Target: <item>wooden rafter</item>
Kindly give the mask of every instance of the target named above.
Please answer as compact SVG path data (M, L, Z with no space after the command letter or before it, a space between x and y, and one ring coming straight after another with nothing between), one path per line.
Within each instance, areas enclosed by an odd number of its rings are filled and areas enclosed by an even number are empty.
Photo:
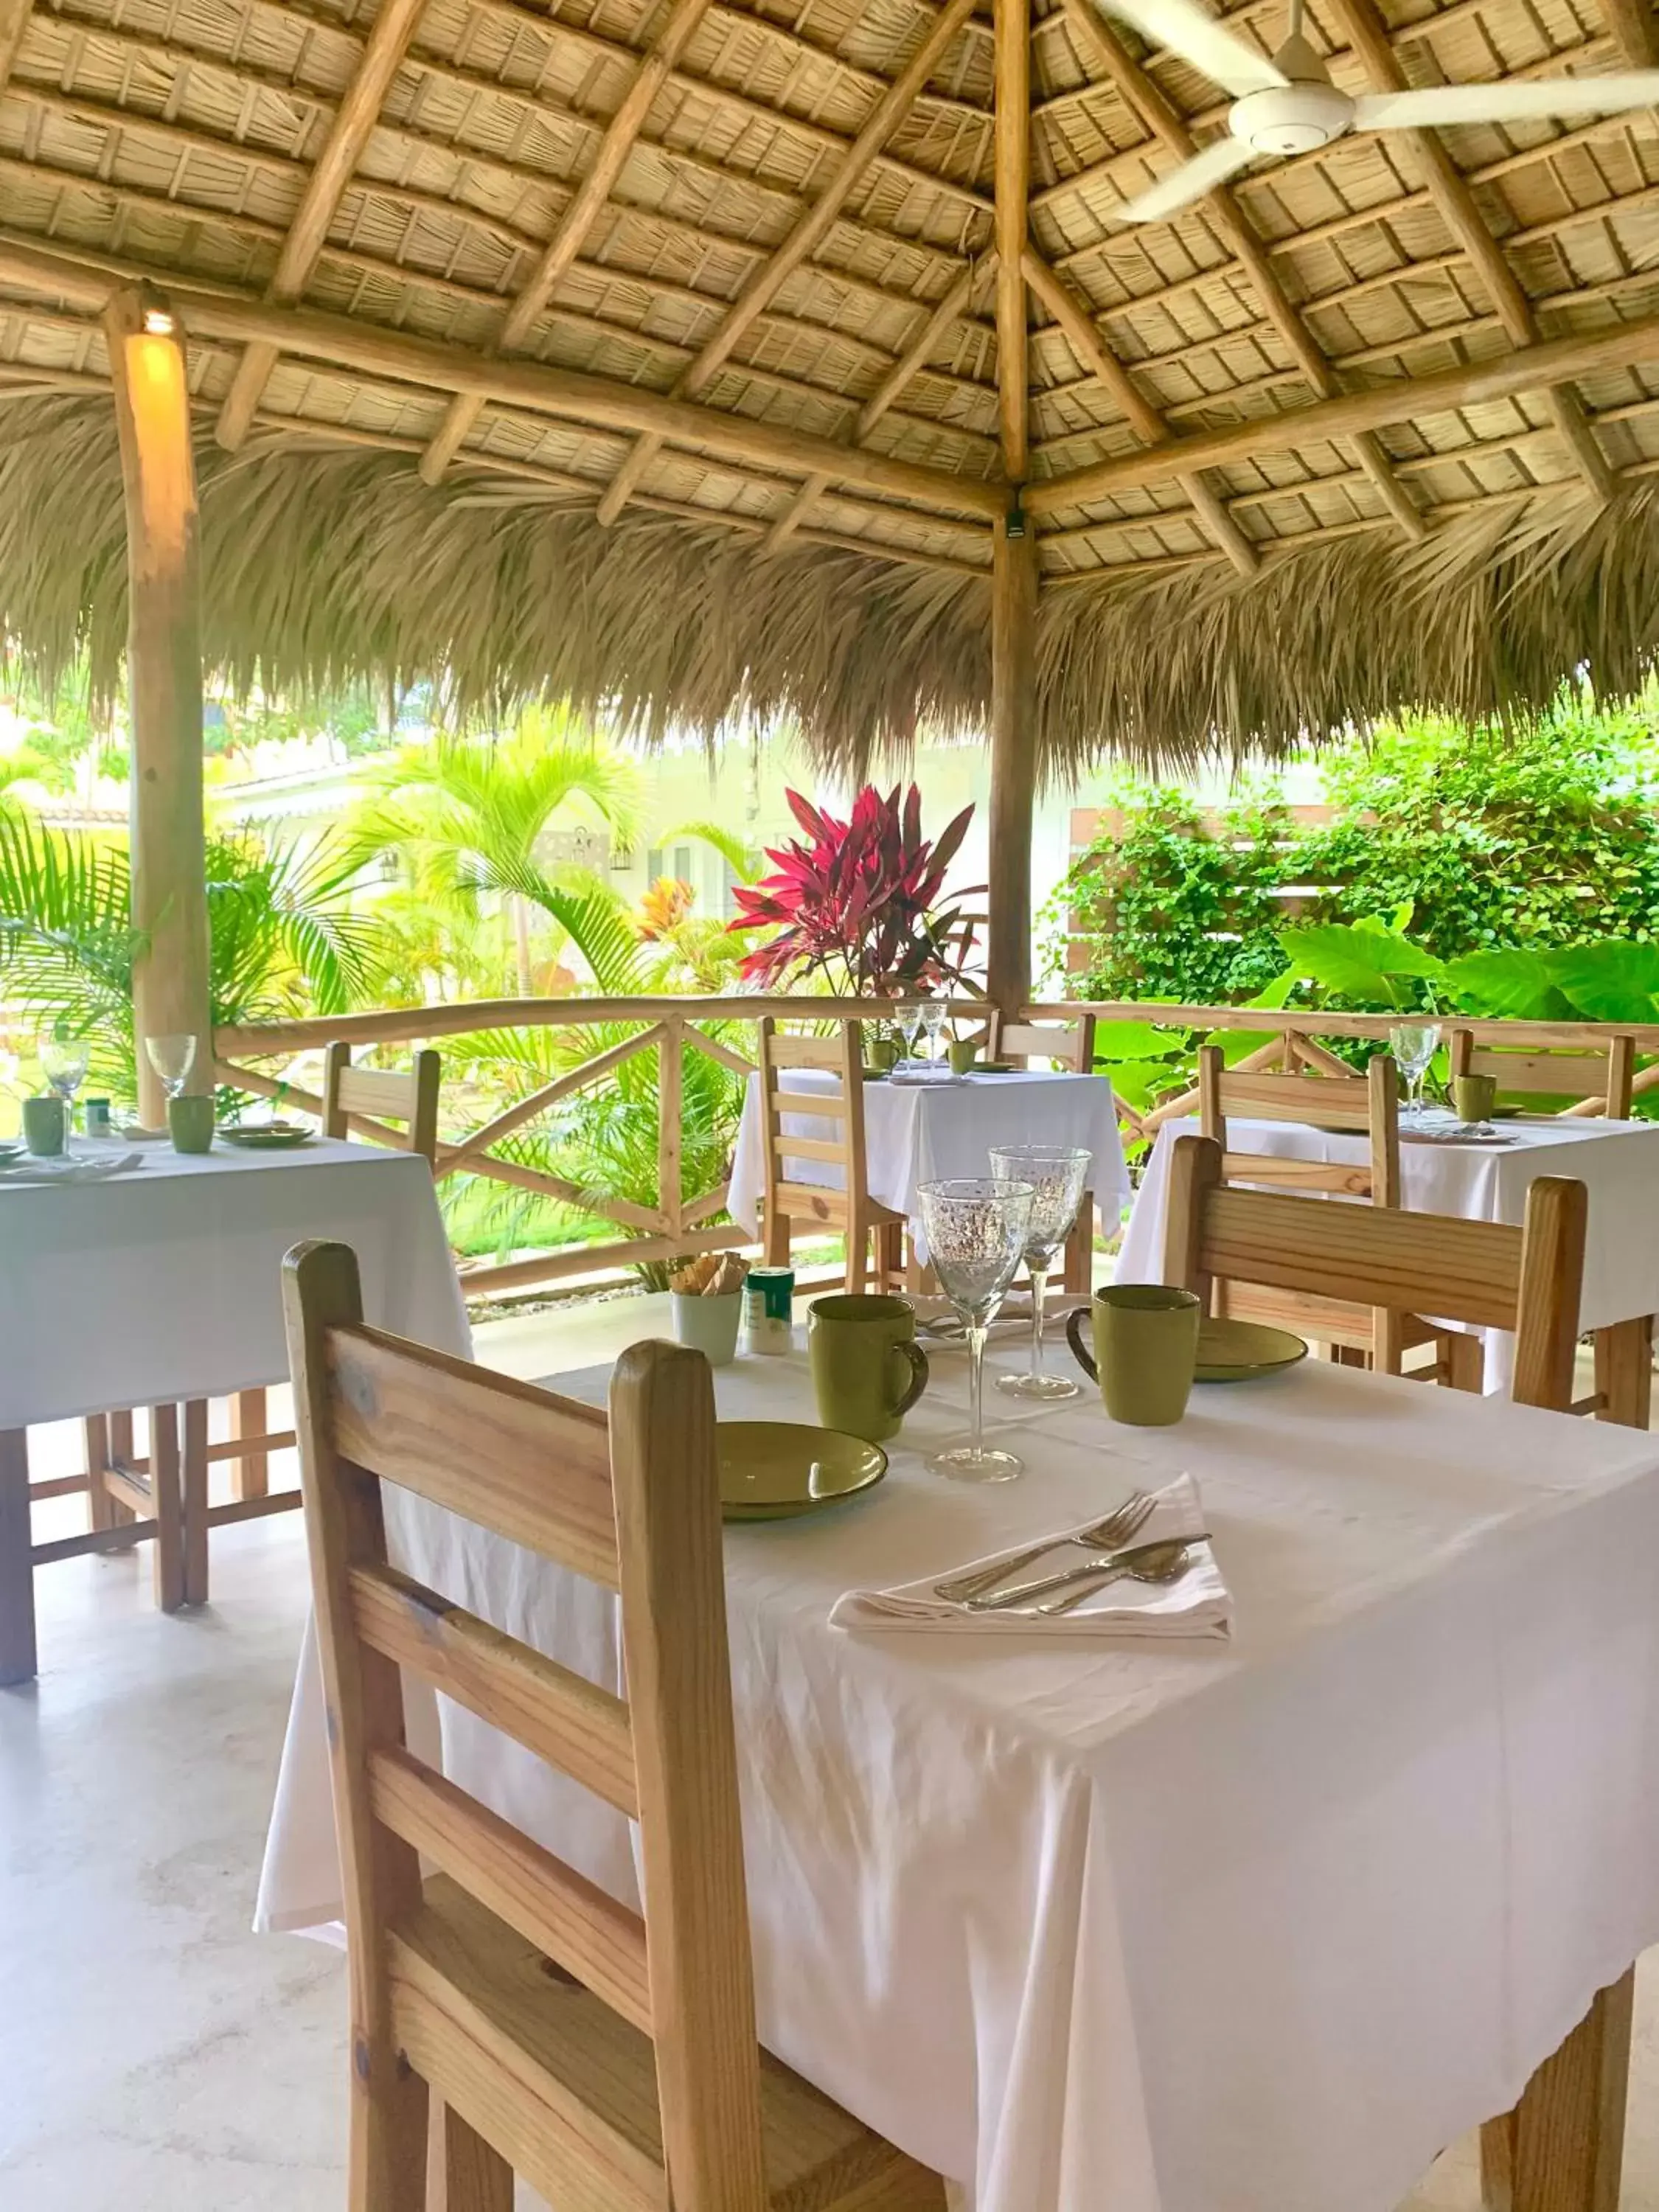
M1541 336L1534 312L1500 246L1480 212L1468 181L1433 131L1400 132L1416 155L1427 188L1446 226L1468 255L1511 341L1517 348L1534 345ZM1334 13L1346 28L1355 51L1376 89L1396 90L1408 87L1373 0L1331 0ZM1552 386L1547 398L1559 431L1586 484L1602 502L1612 495L1612 471L1588 422L1577 392L1569 387Z
M1650 0L1603 0L1602 13L1622 58L1630 68L1644 69L1659 64L1659 32Z
M706 13L710 0L675 0L655 41L640 64L627 93L611 118L584 179L506 318L497 344L501 351L518 351L531 339L543 310L569 270L605 205L669 72ZM423 480L434 484L470 433L484 403L474 395L454 398L419 465Z
M4 91L31 17L33 0L0 0L0 91Z
M1232 190L1224 184L1209 193L1204 205L1213 228L1245 271L1267 319L1278 333L1317 398L1329 398L1339 387L1324 354L1291 301L1260 238L1249 224ZM1062 0L1064 11L1081 45L1091 53L1144 123L1182 161L1199 150L1192 132L1149 74L1134 58L1091 0ZM1354 439L1356 459L1407 538L1421 538L1425 526L1415 506L1396 480L1389 460L1373 433Z
M1026 280L1034 296L1054 318L1079 362L1099 378L1139 438L1149 447L1166 442L1170 434L1161 414L1146 398L1102 337L1086 303L1027 245L1024 261ZM1260 563L1252 544L1227 511L1221 497L1194 470L1176 478L1207 534L1242 575L1256 574Z
M425 0L381 0L355 78L338 106L267 292L272 302L288 303L301 298L425 5ZM278 356L275 348L260 346L250 349L240 363L220 415L216 434L221 445L234 451L243 440Z
M926 508L991 520L1003 510L1003 495L996 485L678 399L587 374L529 362L488 359L469 350L380 325L222 291L175 284L169 295L191 332L239 344L259 343L419 390L477 393L540 414L663 441L787 476L804 477L819 471ZM0 240L0 279L37 294L98 307L125 279L72 254Z
M964 270L933 308L920 332L860 410L854 432L854 441L863 442L913 379L925 367L946 332L970 307L974 294L995 260L994 248L978 262ZM829 488L830 479L821 472L808 478L787 509L769 530L763 550L769 554L775 553L798 532L814 505Z
M1024 482L1029 459L1029 332L1024 258L1028 243L1030 197L1030 0L994 0L995 173L997 268L996 301L999 409L1005 474L1013 484Z
M750 279L675 386L675 398L693 399L714 378L751 325L763 313L792 273L816 251L828 235L840 210L973 11L977 0L949 0L913 56L878 101L818 197L761 269ZM599 503L599 519L607 526L614 521L660 448L660 441L647 435L636 446Z
M1547 339L1490 359L1419 378L1400 378L1381 386L1172 441L1162 447L1114 459L1036 483L1028 489L1025 504L1035 513L1050 513L1177 479L1188 469L1222 466L1259 456L1351 437L1356 433L1551 388L1598 371L1651 364L1659 355L1659 316L1649 316L1589 333Z

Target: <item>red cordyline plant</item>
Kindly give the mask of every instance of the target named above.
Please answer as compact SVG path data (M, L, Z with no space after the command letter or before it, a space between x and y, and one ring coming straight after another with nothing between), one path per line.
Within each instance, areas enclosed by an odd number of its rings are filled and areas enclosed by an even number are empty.
M821 811L793 789L785 796L806 838L766 854L777 870L754 886L733 888L740 915L728 927L737 932L772 927L776 933L749 952L740 966L743 977L764 988L815 974L860 996L902 997L962 981L976 925L957 904L936 910L947 868L960 848L974 809L967 806L933 843L921 836L920 791L914 784L902 799L899 787L884 797L872 785L858 793L847 823Z

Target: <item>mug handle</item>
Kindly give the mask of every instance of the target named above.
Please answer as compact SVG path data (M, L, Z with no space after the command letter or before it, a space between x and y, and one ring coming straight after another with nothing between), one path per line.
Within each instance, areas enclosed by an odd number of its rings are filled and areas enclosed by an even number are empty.
M914 1406L927 1387L930 1375L928 1362L925 1352L920 1346L910 1340L898 1340L891 1344L890 1350L898 1353L908 1363L910 1372L908 1382L898 1401L890 1410L894 1416L902 1416Z
M1097 1366L1094 1358L1080 1340L1080 1325L1091 1324L1091 1310L1087 1306L1073 1310L1067 1318L1066 1325L1066 1340L1074 1356L1091 1381L1098 1382Z

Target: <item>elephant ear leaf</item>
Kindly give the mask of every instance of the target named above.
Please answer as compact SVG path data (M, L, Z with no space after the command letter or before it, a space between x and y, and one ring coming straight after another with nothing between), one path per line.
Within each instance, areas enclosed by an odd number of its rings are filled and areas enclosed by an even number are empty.
M1391 1008L1401 1003L1395 981L1415 977L1443 981L1444 965L1432 954L1374 922L1369 925L1320 925L1286 929L1281 933L1280 945L1294 975L1352 998Z
M1550 978L1577 1012L1589 1019L1606 1022L1652 1022L1659 991L1659 946L1646 943L1612 939L1553 951L1547 957Z
M1462 1011L1472 1015L1534 1020L1571 1019L1572 1006L1553 979L1552 957L1525 950L1508 949L1469 954L1448 963L1445 983Z

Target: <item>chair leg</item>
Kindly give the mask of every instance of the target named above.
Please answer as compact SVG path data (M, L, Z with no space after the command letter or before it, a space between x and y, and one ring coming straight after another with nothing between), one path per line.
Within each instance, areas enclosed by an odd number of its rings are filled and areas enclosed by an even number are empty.
M268 1393L264 1387L236 1393L231 1402L232 1436L235 1440L269 1433ZM231 1462L233 1497L238 1500L264 1497L269 1492L269 1454L260 1449L240 1456Z
M763 1223L763 1246L764 1263L769 1266L786 1266L789 1264L793 1225L791 1218L781 1213L775 1215L768 1212Z
M426 2212L514 2212L514 2173L507 2162L453 2110L431 2095L431 2158Z
M198 1398L184 1402L180 1479L183 1565L183 1603L189 1605L206 1604L209 1593L209 1530L208 1402Z
M1484 1352L1480 1336L1463 1331L1447 1331L1440 1340L1445 1386L1479 1395L1484 1389Z
M1095 1207L1091 1191L1084 1193L1078 1215L1064 1248L1062 1286L1066 1295L1088 1297L1092 1292Z
M84 1418L83 1430L88 1502L88 1527L96 1533L116 1526L115 1504L103 1480L109 1459L108 1421L106 1415L90 1415Z
M387 2040L374 2035L362 2019L353 2018L350 2042L347 2212L426 2212L428 2199L429 2101L428 2086Z
M0 1431L0 1686L33 1680L38 1671L33 1577L32 1533L27 1431Z
M904 1224L901 1221L881 1224L876 1233L877 1260L876 1264L877 1287L884 1292L897 1291L904 1286Z
M1595 1382L1596 1394L1605 1401L1596 1413L1597 1419L1644 1430L1650 1426L1651 1409L1652 1359L1652 1316L1638 1316L1595 1331L1594 1337Z
M872 1233L871 1226L861 1218L849 1216L846 1228L844 1291L849 1294L861 1293L866 1286L869 1243Z
M1596 1996L1587 2015L1534 2075L1516 2107L1480 2130L1482 2199L1487 2212L1614 2212L1618 2204L1628 2087L1634 1968Z
M154 1568L155 1602L166 1613L179 1610L185 1601L185 1570L180 1481L178 1406L168 1404L151 1407L149 1416L149 1478L153 1516L156 1523Z

